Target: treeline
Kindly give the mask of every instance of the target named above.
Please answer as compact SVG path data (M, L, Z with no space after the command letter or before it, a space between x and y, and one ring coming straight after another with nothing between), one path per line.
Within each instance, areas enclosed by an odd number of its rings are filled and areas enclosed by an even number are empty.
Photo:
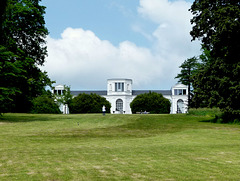
M45 7L39 5L39 0L1 0L0 3L0 113L9 112L30 112L32 105L32 100L38 96L46 93L45 86L50 85L52 83L48 77L46 72L42 72L39 67L44 64L47 55L46 38L48 34L44 19Z
M75 97L72 96L70 92L70 88L66 86L65 85L65 90L63 94L63 95L46 94L41 96L39 96L33 99L33 105L31 111L31 113L46 113L57 114L61 113L60 108L59 110L60 105L65 105L66 103L69 107L69 111L71 114L88 113L102 113L102 109L103 105L104 105L106 109L106 113L110 113L110 110L111 106L110 102L106 100L106 98L99 96L101 95L93 94L88 94L82 93Z
M240 121L240 106L239 102L240 98L240 23L239 19L240 17L240 4L239 0L214 1L210 0L195 0L190 10L194 16L191 20L193 27L190 33L193 39L191 40L199 39L202 43L202 48L203 52L200 56L187 59L180 67L182 71L176 77L182 83L189 86L191 94L189 94L189 107L193 108L206 107L219 107L223 113L222 118L225 122L233 122Z

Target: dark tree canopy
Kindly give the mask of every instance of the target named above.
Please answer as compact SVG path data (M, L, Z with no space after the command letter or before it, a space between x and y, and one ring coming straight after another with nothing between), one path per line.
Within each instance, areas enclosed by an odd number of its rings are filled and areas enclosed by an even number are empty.
M39 67L44 63L47 52L45 44L45 39L48 33L46 28L44 19L45 7L39 5L39 0L1 0L0 7L0 71L0 96L0 104L5 106L0 106L0 112L30 112L32 99L42 94L45 90L45 85L51 85L51 81L48 77L46 72L42 72Z
M21 62L17 60L13 62L9 62L9 60L18 58L18 57L11 52L6 50L6 48L0 45L0 55L1 59L0 64L0 113L7 112L12 109L14 105L12 104L13 102L15 97L21 93L20 87L16 87L15 83L20 79L26 78L22 75L24 71L21 67Z
M31 113L35 113L48 114L60 114L61 112L58 105L55 102L53 98L54 97L52 97L48 95L41 95L41 96L34 98L32 102L33 102L33 107L32 105Z
M41 65L45 62L45 58L47 54L46 45L45 47L46 39L45 41L48 31L45 26L44 15L45 11L45 7L39 5L39 0L7 0L7 4L5 12L5 15L3 15L3 20L1 29L2 29L1 41L2 45L4 45L11 51L15 53L23 58L30 58L34 60L34 63Z
M88 94L82 93L84 94L79 94L78 96L73 98L69 106L70 112L71 113L101 113L102 111L102 106L105 105L106 109L107 114L108 113L110 112L111 104L106 100L107 99L96 94Z
M240 106L239 102L240 98L240 46L240 38L240 0L195 0L190 10L194 16L191 21L193 28L190 34L192 35L193 40L200 39L204 50L209 52L207 56L199 57L204 61L195 75L195 79L193 84L195 97L199 104L198 106L202 106L205 105L210 107L215 106L220 107L226 118L230 121L234 119L240 119Z
M150 93L141 94L136 97L131 103L130 106L133 113L139 112L141 111L145 111L149 112L153 114L162 114L166 113L166 114L170 113L170 109L171 105L170 101L168 99L164 98L162 94L160 94L153 92L148 92Z
M191 22L194 25L192 30L190 33L193 38L193 40L197 39L197 38L201 40L205 48L211 51L213 57L219 57L223 58L225 62L230 63L235 62L239 62L240 53L239 48L240 50L240 43L239 45L240 37L240 1L238 0L195 0L190 10L194 16Z

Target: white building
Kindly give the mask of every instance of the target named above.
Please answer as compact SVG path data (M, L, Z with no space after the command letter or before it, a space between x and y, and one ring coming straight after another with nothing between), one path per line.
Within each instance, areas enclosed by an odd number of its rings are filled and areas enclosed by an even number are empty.
M71 91L72 96L76 96L79 94L84 93L89 94L94 93L101 96L106 98L111 104L111 113L114 114L121 114L119 113L128 114L132 114L131 107L130 109L130 104L136 96L140 94L149 93L149 91L153 92L160 93L171 102L171 108L170 112L171 114L180 113L186 113L187 111L188 87L182 84L177 84L174 86L169 90L132 90L133 82L131 79L108 79L107 82L107 91ZM59 87L60 88L62 88L61 85L55 87L55 93L60 93Z
M55 86L53 90L52 91L52 92L56 97L55 101L59 104L60 104L59 107L60 111L64 114L69 114L69 109L67 104L58 103L57 101L58 97L59 99L61 95L62 96L64 92L64 88L65 89L63 85L58 85L56 86Z

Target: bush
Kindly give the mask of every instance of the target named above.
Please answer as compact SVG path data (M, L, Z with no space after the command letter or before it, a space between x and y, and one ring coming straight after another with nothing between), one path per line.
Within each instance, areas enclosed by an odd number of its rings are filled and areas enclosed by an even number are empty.
M190 108L192 109L189 109L188 114L191 115L204 116L208 116L212 117L219 116L222 114L219 108L196 108L198 109L194 108Z
M236 111L236 112L234 115L231 111L230 113L226 112L225 112L219 108L200 108L194 109L196 108L191 108L188 113L189 115L204 116L208 116L214 118L209 122L218 123L229 123L240 124L240 119L239 112Z
M136 97L131 103L130 106L133 113L134 113L142 111L147 111L153 114L161 114L170 113L170 109L171 105L170 101L168 99L164 98L162 94L160 94L153 92L148 92L150 93L141 94Z
M58 105L54 102L53 98L47 95L42 95L44 96L40 96L36 98L32 101L32 105L33 104L31 112L34 113L40 113L53 114L57 114L61 113L61 112Z
M231 112L223 111L223 114L218 118L222 120L221 124L222 123L230 123L239 124L240 122L240 111L238 110L239 111Z
M110 113L111 104L106 100L107 99L96 94L88 94L82 93L84 94L79 94L77 97L73 98L69 106L70 112L71 113L101 113L102 111L102 106L105 105L107 114L108 113Z

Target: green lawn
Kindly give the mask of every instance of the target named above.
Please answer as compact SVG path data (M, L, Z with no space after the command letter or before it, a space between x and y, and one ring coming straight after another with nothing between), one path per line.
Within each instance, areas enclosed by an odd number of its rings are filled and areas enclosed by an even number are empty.
M32 180L47 180L51 181L62 180L154 180L240 180L240 125L216 124L207 122L211 117L183 115L109 115L103 116L99 114L67 115L43 115L21 114L5 114L0 120L0 180Z

